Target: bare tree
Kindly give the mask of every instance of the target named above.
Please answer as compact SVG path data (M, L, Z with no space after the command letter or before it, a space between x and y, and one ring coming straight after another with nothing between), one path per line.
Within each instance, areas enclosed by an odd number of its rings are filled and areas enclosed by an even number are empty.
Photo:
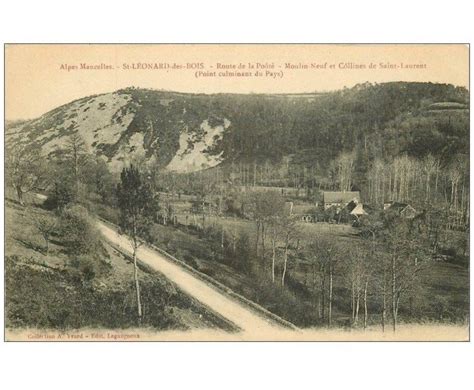
M356 246L351 251L343 265L345 269L351 290L351 318L353 326L358 324L361 299L361 294L364 293L364 298L365 316L366 314L366 297L368 280L367 278L368 268L366 263L367 259L367 255L363 250Z
M326 276L320 279L324 282L322 282L323 287L327 278L327 326L331 328L332 324L334 283L334 278L340 267L341 262L345 257L345 250L341 247L336 245L333 240L323 236L312 241L309 247L313 257L318 264L322 273Z
M84 167L88 162L88 158L87 149L85 144L81 136L77 133L73 133L68 137L65 150L67 158L70 164L73 173L75 186L76 194L79 192L80 176Z
M272 283L275 283L275 271L277 248L277 243L279 236L279 225L277 220L274 220L270 222L271 241L272 253L272 262L271 271Z
M350 191L352 187L352 177L354 172L354 168L355 154L353 153L342 153L336 160L336 169L339 185L341 191Z
M281 280L281 285L284 286L285 284L285 279L287 272L289 256L289 252L291 247L299 236L299 230L297 224L297 218L291 215L280 218L279 223L281 233L283 242L283 268Z
M38 190L45 186L47 181L47 172L44 160L40 153L40 149L32 145L16 144L6 148L6 176L7 181L14 189L20 204L24 206L24 194Z
M56 220L52 218L45 215L33 216L35 226L38 230L42 236L46 244L46 255L49 255L49 250L50 238L57 228L57 224Z
M324 254L324 244L320 244L320 239L314 239L304 248L304 255L312 269L314 290L317 290L317 303L318 317L319 319L324 318L325 314L326 278L327 280L328 262L328 258Z
M361 236L366 242L369 249L365 251L364 270L363 292L364 298L364 330L367 326L368 316L368 291L370 282L371 288L374 293L375 297L379 296L381 303L381 318L382 330L384 331L385 327L387 312L386 295L387 297L387 274L388 270L387 259L383 250L380 242L384 227L383 220L380 215L373 213L369 216L365 216L361 221Z
M413 230L412 221L404 220L400 218L395 218L388 222L383 233L384 246L386 250L389 263L388 267L391 304L392 328L395 333L398 321L398 315L401 299L404 295L415 287L418 282L419 275L430 256L426 250L427 246L420 232Z
M425 199L427 202L430 200L431 192L430 180L432 175L436 172L437 168L437 160L430 154L428 154L423 161L423 165L426 177L426 182Z
M262 268L264 268L265 262L265 239L268 232L267 229L270 225L272 246L272 261L274 264L276 247L276 236L280 229L277 227L281 225L280 220L284 217L285 211L285 203L284 199L279 193L272 191L268 191L266 192L257 192L253 194L252 193L250 207L251 215L256 224L256 231L255 248L256 256L259 256L259 243L261 243L261 250Z
M261 202L259 202L261 208L260 213L262 217L262 255L265 256L265 248L264 244L266 232L268 231L270 235L272 258L271 272L273 284L275 281L275 269L277 253L277 244L282 235L282 220L286 220L285 211L285 202L283 197L279 193L269 192L263 197Z

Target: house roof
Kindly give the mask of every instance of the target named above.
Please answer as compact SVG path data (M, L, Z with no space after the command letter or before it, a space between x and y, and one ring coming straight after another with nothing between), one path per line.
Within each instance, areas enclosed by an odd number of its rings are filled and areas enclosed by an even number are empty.
M348 203L352 200L355 199L359 202L360 196L360 192L358 191L335 192L328 192L330 191L326 192L323 192L323 199L324 203Z
M401 211L406 208L409 207L413 209L414 208L407 203L397 202L393 202L389 208L393 210L396 210Z
M410 204L406 203L397 202L393 202L391 206L387 208L388 213L389 212L395 212L399 215L400 215L407 212L412 214L413 216L416 212L416 211Z
M367 214L364 209L362 204L360 203L355 206L355 207L350 213L350 214L355 215L365 215Z

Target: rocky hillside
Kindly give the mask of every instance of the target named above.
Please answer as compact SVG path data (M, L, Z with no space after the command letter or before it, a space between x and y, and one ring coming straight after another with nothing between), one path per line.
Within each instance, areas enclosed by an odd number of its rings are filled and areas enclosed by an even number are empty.
M380 152L388 156L404 152L421 154L429 152L448 155L466 145L465 140L468 135L468 115L469 95L466 89L448 85L425 83L388 83L376 85L365 84L349 89L323 94L274 95L190 94L130 88L110 93L82 98L57 108L34 120L10 122L6 124L7 142L37 143L47 155L53 154L62 147L70 134L78 132L90 150L105 159L113 171L118 172L124 164L137 157L156 161L160 167L177 172L191 172L213 167L221 163L259 161L278 161L289 155L293 161L324 166L341 151L354 149L356 145L377 139L391 148L379 147ZM394 141L394 128L405 130L404 138ZM451 144L447 150L444 140L449 139Z
M15 122L7 124L6 138L11 142L33 142L39 144L46 154L53 154L64 146L68 136L75 132L79 133L89 149L106 159L113 171L119 171L123 164L137 157L144 157L148 159L157 159L161 164L171 170L179 172L190 172L215 166L222 161L222 152L210 151L221 138L231 122L225 118L214 118L204 115L193 117L187 115L186 104L172 104L176 100L164 93L167 98L149 99L156 97L157 93L151 91L143 95L144 100L140 99L135 91L118 91L113 93L88 97L67 104L47 113L39 118L28 122Z

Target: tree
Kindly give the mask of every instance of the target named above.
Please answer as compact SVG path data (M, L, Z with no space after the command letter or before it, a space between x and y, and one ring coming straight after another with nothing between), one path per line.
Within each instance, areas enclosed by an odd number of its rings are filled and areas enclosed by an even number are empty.
M369 162L366 149L365 149L360 146L358 146L355 153L354 170L354 183L358 189L364 192L364 195L366 195L367 183L367 178L369 167Z
M236 239L234 245L235 245L234 258L234 266L241 271L248 275L251 273L251 255L252 257L250 246L250 240L248 236L245 232L241 232Z
M84 142L81 136L77 133L73 133L73 134L69 136L66 146L66 155L70 165L72 169L75 185L75 190L77 194L79 190L80 177L82 173L82 169L85 167L88 162L88 156L86 147Z
M259 258L259 242L261 245L261 260L262 258L261 268L263 268L265 260L265 240L267 233L267 223L271 221L276 221L279 215L283 215L284 211L285 202L281 194L274 191L268 191L264 192L255 192L243 198L246 205L246 211L251 219L253 219L256 225L255 248L255 256ZM275 233L277 229L273 229L273 233Z
M389 311L394 332L397 327L400 304L401 300L413 294L418 287L420 274L433 254L433 229L437 229L438 225L432 227L431 223L439 223L421 214L412 219L407 219L393 215L384 216L382 212L380 215L374 214L361 219L361 237L366 239L370 246L366 254L367 273L373 290L377 292L380 300L382 329L384 331Z
M88 163L83 166L81 175L85 184L88 186L88 192L93 192L100 196L101 200L105 203L113 200L115 185L113 177L109 170L105 161L100 158L90 158Z
M354 153L341 153L335 162L338 181L339 183L339 191L350 191L352 188L352 184L354 167L354 163L355 157Z
M272 283L275 283L275 275L276 255L276 249L278 237L278 225L275 220L271 225L271 237L272 257L272 262L271 271Z
M384 226L382 218L383 213L374 213L370 215L364 216L360 220L360 237L367 241L370 249L365 252L365 260L363 266L363 273L365 277L365 282L363 287L364 301L364 330L367 326L368 316L368 303L367 305L369 282L372 286L371 288L375 293L380 292L381 302L381 316L382 330L385 331L386 314L387 268L386 257L379 248L380 244L380 239Z
M6 148L6 167L7 181L14 189L20 204L24 206L24 194L32 191L39 190L46 185L47 179L45 164L44 160L41 155L39 149L33 145L28 146L21 144L16 144Z
M100 236L95 228L87 210L83 207L78 205L73 205L64 209L60 216L59 225L62 240L67 250L71 255L78 256L89 254L98 256L103 248L100 240Z
M49 248L50 238L52 234L56 231L57 227L57 223L55 219L49 217L44 215L39 215L41 216L34 217L34 223L36 227L42 236L46 244L46 255L50 254L49 253Z
M337 254L335 250L331 245L326 245L325 255L327 256L328 260L329 287L328 294L328 327L332 327L332 314L333 292L333 284L334 274L337 266L338 260Z
M365 262L366 258L365 254L356 244L344 264L351 292L351 319L353 326L358 324L361 295L364 291L364 297L366 296L366 292L364 288L366 283L366 275L367 271Z
M284 286L285 284L285 279L287 271L289 255L289 251L292 244L297 239L299 235L299 231L297 225L297 221L296 217L289 215L291 216L285 216L279 219L279 223L282 236L283 240L283 268L281 280L281 285Z
M344 257L344 252L342 247L336 246L333 240L322 236L312 241L309 247L311 255L319 266L322 273L321 284L323 289L327 279L327 295L328 299L327 304L327 323L328 327L332 327L332 316L333 294L334 277L339 268L339 263ZM324 291L322 291L322 298L326 295Z
M283 221L288 221L287 216L285 216L285 201L279 192L271 191L256 194L255 199L255 217L258 221L257 230L257 237L260 225L261 233L262 261L265 266L265 239L268 232L270 232L270 236L272 252L272 281L275 282L275 267L277 243L279 236L282 231Z
M121 232L127 234L132 246L132 255L134 267L134 278L136 294L138 315L138 323L141 324L142 318L142 308L140 294L140 286L138 276L137 251L143 239L148 239L152 225L158 211L158 199L153 193L151 183L144 179L142 175L138 169L132 165L128 168L124 168L121 173L121 180L117 187L117 199L120 212L119 225Z
M243 197L243 205L245 209L246 214L250 216L251 219L253 219L256 225L255 248L255 256L258 257L259 249L259 242L260 238L262 221L262 217L260 207L260 198L263 194L259 192L254 193L250 194Z
M388 262L388 270L391 304L392 328L395 333L397 327L399 310L401 298L416 287L419 279L419 275L431 254L429 242L421 232L414 228L413 221L406 220L398 217L394 217L385 221L385 227L383 233L383 241Z
M326 286L328 260L321 249L320 239L314 239L304 248L303 255L304 259L308 262L312 270L313 278L313 288L317 293L317 302L318 318L321 319L325 317L325 308Z
M77 200L74 183L67 177L63 177L62 180L55 180L54 185L48 193L48 197L44 203L45 208L52 210L55 209L61 213L67 206L76 202Z
M429 154L424 158L423 163L423 167L426 177L426 186L425 197L426 201L430 201L431 192L431 188L430 181L432 174L435 173L437 168L438 164L437 160L430 154Z

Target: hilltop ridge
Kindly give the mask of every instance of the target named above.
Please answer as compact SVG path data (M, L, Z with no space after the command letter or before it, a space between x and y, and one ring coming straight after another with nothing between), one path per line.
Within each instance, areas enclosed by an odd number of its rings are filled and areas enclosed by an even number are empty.
M294 94L196 94L129 87L110 93L85 97L58 107L33 120L6 122L6 142L21 142L39 145L45 154L52 155L61 148L70 133L79 133L90 150L105 160L115 173L133 159L139 158L156 163L158 167L181 173L198 171L226 163L278 161L287 158L294 162L324 167L341 152L355 149L357 145L378 139L383 145L380 151L387 157L405 153L424 153L429 150L447 159L453 150L467 150L462 140L468 133L469 94L465 88L443 84L398 82L379 84L366 83L334 92ZM404 128L404 139L400 140L399 133ZM451 145L446 145L444 140L450 138Z

